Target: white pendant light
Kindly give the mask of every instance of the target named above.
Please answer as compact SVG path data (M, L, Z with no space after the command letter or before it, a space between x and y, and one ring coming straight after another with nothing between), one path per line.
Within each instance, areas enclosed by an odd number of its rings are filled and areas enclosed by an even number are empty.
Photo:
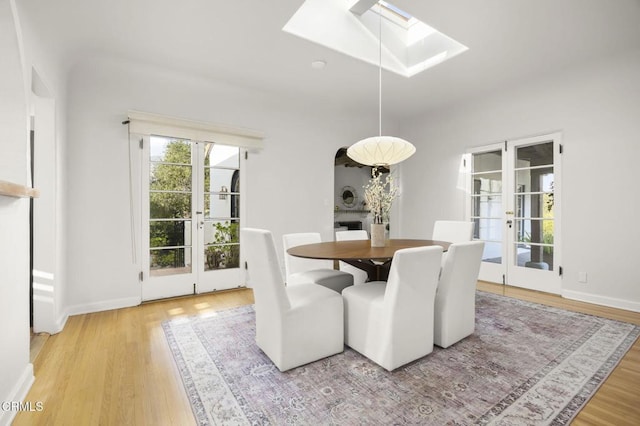
M351 146L347 150L347 155L355 161L361 164L377 167L378 166L387 166L399 163L405 160L415 153L416 149L414 145L403 139L391 136L374 136L359 141Z
M379 5L380 9L379 16L379 136L370 137L359 141L351 146L347 150L347 155L355 161L361 164L375 167L380 166L389 166L401 162L405 160L415 153L416 149L414 145L403 139L391 136L382 136L382 6Z

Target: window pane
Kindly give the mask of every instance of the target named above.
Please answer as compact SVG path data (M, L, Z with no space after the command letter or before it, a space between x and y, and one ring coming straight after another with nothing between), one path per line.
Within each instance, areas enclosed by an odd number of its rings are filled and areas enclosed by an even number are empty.
M531 194L527 195L516 195L516 217L548 218L550 219L554 217L554 211L553 194Z
M206 147L205 154L206 152L205 161L205 166L232 168L239 168L240 162L240 149L237 147L215 144L210 144Z
M150 136L150 162L162 162L188 165L192 164L192 145L190 141L157 136Z
M485 241L502 241L502 235L503 223L502 219L496 219L478 218L474 220L475 224L474 229L474 238Z
M187 192L191 191L192 183L192 167L190 166L156 163L151 165L150 174L150 190L171 191L180 191Z
M501 171L496 173L490 173L479 175L473 175L473 194L477 195L484 194L502 194L502 175Z
M520 243L521 244L516 244L516 249L517 255L516 262L517 266L535 269L549 270L554 271L553 258L553 254L554 250L553 246L542 246L528 245Z
M191 193L173 193L153 192L149 194L150 200L150 219L186 218L191 218Z
M515 219L516 229L516 241L521 242L539 244L554 244L554 220L535 220L525 219L527 220Z
M490 152L475 154L473 156L473 169L474 173L480 172L502 170L502 150Z
M206 220L204 226L204 240L205 244L218 244L239 243L239 220Z
M473 204L472 209L472 215L482 217L492 217L497 218L502 216L502 197L498 195L498 196L493 195L491 196L473 196L472 199Z
M150 276L158 276L178 274L189 273L191 272L191 248L176 248L172 249L156 249L150 250Z
M498 263L498 264L502 263L502 243L496 242L485 242L484 250L482 258L482 261L492 263Z
M532 167L546 165L553 165L553 142L549 142L523 147L517 148L517 157L516 168L525 167Z
M205 171L205 192L225 193L226 192L239 192L239 170L225 169L207 168Z
M239 216L240 196L235 194L228 194L221 193L212 195L208 194L204 195L205 214L205 218L236 218Z
M150 247L186 246L191 246L191 221L181 221L152 221L150 224Z
M553 182L554 178L553 171L553 167L544 167L546 168L517 170L516 173L517 192L553 192Z
M204 247L205 261L205 271L220 269L235 268L239 268L239 258L240 248L239 244L227 244L225 245L209 245Z

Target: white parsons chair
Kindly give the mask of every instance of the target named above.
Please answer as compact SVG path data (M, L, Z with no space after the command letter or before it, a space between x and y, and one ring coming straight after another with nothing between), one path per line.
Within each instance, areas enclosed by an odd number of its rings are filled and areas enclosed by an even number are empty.
M434 223L432 235L432 240L449 242L450 243L455 243L473 241L474 222L468 221L457 221L439 220ZM442 259L442 266L443 268L449 252L444 252Z
M444 241L454 243L469 241L473 239L474 222L468 221L451 221L439 220L434 223L432 235L432 240Z
M366 284L347 288L342 293L345 305L345 344L390 371L433 352L434 317L433 313L434 301L443 248L439 246L430 246L398 250L394 255L387 282L374 281Z
M331 289L339 293L346 287L353 285L354 280L352 275L346 272L333 269L333 260L311 259L303 258L292 256L287 253L287 249L300 245L318 243L322 242L319 233L293 233L283 235L284 256L285 270L286 276L285 280L288 286L311 282Z
M340 294L321 286L312 283L287 286L283 282L272 234L267 230L243 228L241 232L244 250L246 250L247 284L253 288L255 301L256 323L256 343L265 354L270 358L281 372L344 351L343 336L344 331L343 318L343 300Z
M475 305L477 280L485 242L479 241L456 243L450 246L444 263L435 298L435 312L434 343L441 347L446 348L472 334L475 329Z
M352 274L354 278L354 285L365 283L368 277L367 272L361 269L344 262L340 260L339 265L339 270ZM366 230L349 230L345 231L335 231L335 237L336 241L366 240L370 239L369 238Z

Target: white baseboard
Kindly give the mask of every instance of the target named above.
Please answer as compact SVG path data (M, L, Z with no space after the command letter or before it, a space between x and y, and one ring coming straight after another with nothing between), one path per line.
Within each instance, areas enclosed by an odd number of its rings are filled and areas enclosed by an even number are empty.
M33 372L33 366L30 362L25 368L17 383L15 385L10 395L7 396L6 402L21 402L25 400L27 394L35 380ZM17 413L15 410L7 410L7 411L0 409L0 425L7 426L11 424Z
M69 315L68 312L64 312L63 314L59 316L56 322L57 333L61 332L64 328L68 319Z
M635 312L640 312L640 302L637 302L614 298L571 290L562 290L562 297L569 299L591 303Z
M141 304L141 297L131 297L127 298L109 300L87 304L75 305L67 307L66 312L60 319L64 318L65 323L68 316L84 314L129 307L137 306Z

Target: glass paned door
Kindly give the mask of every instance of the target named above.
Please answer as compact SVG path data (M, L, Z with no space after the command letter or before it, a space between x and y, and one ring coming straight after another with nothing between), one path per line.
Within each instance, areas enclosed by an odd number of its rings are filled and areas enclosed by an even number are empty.
M202 184L200 190L202 204L198 212L198 217L199 238L203 243L200 248L202 252L201 261L198 267L200 272L199 291L203 292L235 287L239 286L240 278L240 249L239 238L241 203L240 183L241 179L241 155L239 147L235 147L209 143L200 143L199 148L202 160Z
M471 219L475 222L475 238L485 241L485 251L479 279L560 294L561 282L559 263L559 232L560 134L504 142L502 146L494 145L475 150L472 154L470 208Z
M143 138L143 179L145 191L143 191L143 231L142 240L144 249L143 266L142 299L149 300L192 293L195 280L193 257L194 253L193 245L197 237L193 221L194 213L194 202L193 189L196 185L195 166L195 153L191 141L174 138L153 136Z
M143 219L147 226L143 227L143 245L146 251L144 258L143 300L148 300L236 287L240 284L240 250L238 232L241 213L240 196L241 148L159 136L151 136L144 139L144 175Z
M474 239L485 241L485 246L483 256L483 261L480 273L480 279L493 282L502 282L503 268L503 262L506 255L504 240L504 214L505 206L503 202L503 150L501 145L491 150L475 153L471 157L472 162L471 183L471 219L474 223Z
M531 138L511 142L508 148L512 148L508 157L509 183L509 203L507 211L507 222L509 238L509 255L510 267L508 271L509 282L519 286L547 292L560 293L561 285L558 244L559 240L558 212L559 186L559 134L553 137Z

